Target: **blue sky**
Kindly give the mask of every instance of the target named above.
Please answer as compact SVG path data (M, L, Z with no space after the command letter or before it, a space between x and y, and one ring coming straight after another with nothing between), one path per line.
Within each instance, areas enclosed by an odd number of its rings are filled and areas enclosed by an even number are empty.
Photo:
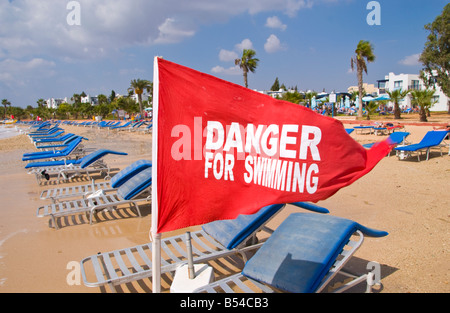
M364 76L364 82L375 83L389 73L419 73L421 66L417 60L424 47L427 35L424 25L433 21L449 1L443 0L380 0L381 25L368 25L366 19L369 12L366 0L222 0L84 0L75 1L55 0L0 0L0 98L9 100L13 106L35 106L38 99L71 97L75 93L85 92L91 95L105 94L109 96L112 90L120 94L126 93L132 79L153 79L153 58L157 55L169 60L238 84L243 84L242 72L234 68L234 57L240 57L243 48L253 48L260 63L256 72L249 74L249 88L261 90L270 89L276 77L287 86L298 86L299 90L332 91L346 91L349 86L357 84L356 73L350 71L350 61L359 40L369 40L374 46L376 61L368 66L369 74Z

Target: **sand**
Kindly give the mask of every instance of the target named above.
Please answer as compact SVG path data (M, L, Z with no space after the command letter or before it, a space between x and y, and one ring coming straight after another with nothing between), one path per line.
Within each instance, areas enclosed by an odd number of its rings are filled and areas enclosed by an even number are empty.
M438 152L432 152L430 160L418 162L416 158L400 161L394 156L384 158L371 172L350 186L341 190L332 197L319 203L330 210L331 214L352 219L364 225L390 232L387 237L375 239L368 237L349 265L353 270L362 271L371 260L381 264L382 286L375 288L373 292L390 293L450 293L449 273L450 171L450 158L446 147L442 158ZM151 222L150 205L142 207L143 218L139 218L131 214L121 217L108 216L91 226L85 217L65 219L61 230L49 229L47 219L36 218L36 208L45 204L39 197L42 190L54 187L54 185L38 185L34 177L26 173L21 157L23 153L35 151L27 136L21 135L16 137L0 140L0 161L2 165L0 176L0 293L39 293L90 293L109 292L109 288L88 288L81 283L77 265L83 258L93 254L132 246L149 242L149 231ZM128 156L109 156L105 159L110 166L122 169L138 159L151 159L151 134L122 132L117 134L101 129L67 126L63 126L66 131L86 136L90 140L84 144L88 147L105 148L128 152ZM406 123L406 131L411 132L409 142L418 142L435 123ZM148 279L120 287L119 292L151 292L151 283ZM362 143L380 140L386 136L353 134L352 138ZM302 210L289 206L270 223L275 227L290 213ZM86 183L87 179L78 179L69 184L76 185ZM352 118L343 121L346 127L352 127L354 122ZM450 118L445 117L437 122L448 123Z

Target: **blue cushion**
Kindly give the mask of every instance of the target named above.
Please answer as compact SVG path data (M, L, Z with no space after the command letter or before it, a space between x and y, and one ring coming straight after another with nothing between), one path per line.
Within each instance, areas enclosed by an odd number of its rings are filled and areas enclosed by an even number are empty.
M28 161L36 159L47 159L57 157L61 157L69 155L77 146L81 143L82 139L80 136L73 141L65 148L61 150L53 152L49 151L50 152L37 152L29 154L25 154L23 158L21 159L24 161Z
M111 186L114 188L118 188L130 178L142 171L152 166L152 162L147 160L140 160L136 162L135 162L118 173L111 179Z
M100 159L107 154L126 155L127 155L127 153L114 151L105 149L100 149L82 158L82 160L81 165L80 163L81 168L85 168L90 165L96 161Z
M395 150L404 151L415 151L426 148L437 146L442 142L448 133L447 131L429 131L419 143L401 147L396 147Z
M203 225L203 230L228 249L232 249L239 245L244 240L269 219L282 208L284 204L268 205L260 210L255 214L251 215L239 215L236 219L216 221Z
M74 136L76 136L72 133L68 133L62 136L57 138L45 139L41 139L35 140L37 143L42 142L60 141L63 141L69 139Z
M258 281L266 283L285 291L297 293L309 293L315 291L352 234L358 229L368 236L378 237L387 236L386 232L369 229L353 221L333 216L307 213L294 213L289 216L276 230L268 240L246 264L243 271L243 275Z
M34 162L28 163L25 167L25 169L40 167L41 167L62 166L67 164L67 165L71 164L76 165L81 163L82 159L77 159L79 160L66 160L54 161L38 162Z
M152 168L150 167L136 175L127 181L119 188L117 192L119 196L126 200L130 200L141 193L146 189L151 186L152 180Z

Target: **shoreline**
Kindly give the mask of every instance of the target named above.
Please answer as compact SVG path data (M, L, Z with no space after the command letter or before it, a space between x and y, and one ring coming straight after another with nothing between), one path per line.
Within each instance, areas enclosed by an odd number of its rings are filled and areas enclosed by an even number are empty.
M377 239L367 238L349 266L357 271L362 271L370 260L381 264L382 287L373 291L384 293L445 293L450 292L448 281L450 272L448 238L450 196L448 189L450 174L450 158L446 147L442 157L433 151L429 161L417 162L417 158L400 161L394 156L386 157L368 174L328 199L317 203L329 209L332 215L350 218L366 226L387 231L389 236ZM48 227L47 219L36 218L36 209L45 204L39 197L41 191L55 186L38 186L34 177L27 175L21 157L23 153L35 151L26 134L14 137L0 140L0 160L4 166L0 176L0 196L3 202L0 212L0 292L39 293L90 293L109 292L109 288L88 288L75 279L73 265L90 255L132 246L149 242L151 219L149 204L142 207L143 217L117 218L107 218L91 225L82 218L68 218L60 231ZM112 167L122 169L138 159L151 159L151 134L121 132L117 134L100 129L61 125L64 130L90 138L84 143L86 147L104 148L127 152L128 156L105 157L105 161ZM416 143L435 125L429 124L423 125L405 124L406 131L411 132L408 141ZM120 286L119 292L151 292L151 280L144 280ZM352 134L353 138L362 144L382 140L387 136ZM270 226L275 227L291 213L302 210L288 207L271 222ZM363 120L354 121L340 120L346 125L363 124ZM89 182L85 180L79 179L67 185L77 185ZM450 119L432 123L448 123Z

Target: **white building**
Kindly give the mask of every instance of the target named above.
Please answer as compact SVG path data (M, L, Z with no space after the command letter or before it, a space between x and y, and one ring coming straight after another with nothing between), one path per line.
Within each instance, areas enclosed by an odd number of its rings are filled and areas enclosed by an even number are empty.
M66 103L71 104L74 102L70 98L64 97L66 98L51 98L45 101L47 108L52 109L58 109L58 108L62 103Z
M143 93L142 96L142 101L148 101L149 97L149 95L145 93ZM137 104L138 102L138 95L136 94L134 94L129 97L134 100Z
M94 97L94 96L87 95L86 97L81 97L81 103L88 103L92 105L96 105L100 102L98 102L98 97Z
M287 90L287 91L283 89L279 89L278 91L267 90L259 91L255 89L254 90L254 91L267 95L272 96L270 97L277 99L275 98L280 98L286 93L293 93L296 91L292 89ZM302 93L304 92L299 92Z
M411 91L416 90L421 90L426 89L426 87L418 74L401 74L397 75L391 72L386 76L384 80L378 80L378 95L386 95L388 91L393 91L398 89ZM440 88L436 84L436 90L435 95L433 101L436 102L430 109L430 111L447 111L448 109L447 105L448 101L448 97L444 94ZM409 95L399 102L401 109L411 108L411 96ZM389 104L393 107L393 102Z

